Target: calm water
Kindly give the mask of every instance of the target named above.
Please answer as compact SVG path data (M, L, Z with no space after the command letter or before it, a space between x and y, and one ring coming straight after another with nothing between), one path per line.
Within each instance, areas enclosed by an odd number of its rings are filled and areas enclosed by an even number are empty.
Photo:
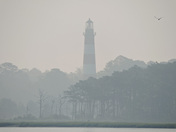
M40 128L41 127L35 128L31 127L29 128L28 128L24 127L26 128L11 127L7 128L9 127L2 127L1 129L0 127L0 132L176 132L176 129L153 129L137 128L68 128L60 127L62 128L56 127L51 127L53 128L49 127L49 128L44 127Z

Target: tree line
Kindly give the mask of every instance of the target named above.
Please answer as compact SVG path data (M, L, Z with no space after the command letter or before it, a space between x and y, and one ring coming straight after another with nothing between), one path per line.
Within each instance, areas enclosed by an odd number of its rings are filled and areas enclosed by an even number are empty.
M24 69L20 70L15 66L10 63L6 63L0 66L0 119L43 119L66 120L91 120L117 121L155 122L176 122L176 117L174 113L176 110L176 84L175 80L176 76L176 62L168 63L154 63L146 67L148 68L142 68L137 66L133 66L129 69L122 70L113 72L113 74L106 74L106 76L98 76L98 78L90 78L86 80L81 80L81 70L79 70L75 73L66 74L58 69L53 69L43 73L36 69L28 70ZM106 73L108 68L112 72L118 64L113 61L109 67L105 69ZM128 61L132 65L132 61L123 60L125 59L120 56L121 63L127 64Z
M89 78L88 80L80 81L74 85L73 85L65 92L65 96L69 99L68 100L71 104L71 116L73 120L110 120L117 121L156 122L176 122L176 114L175 116L176 106L176 62L172 63L164 64L155 64L151 65L144 69L139 67L135 66L127 70L120 72L115 72L110 76L105 76L101 78L97 79L93 78Z

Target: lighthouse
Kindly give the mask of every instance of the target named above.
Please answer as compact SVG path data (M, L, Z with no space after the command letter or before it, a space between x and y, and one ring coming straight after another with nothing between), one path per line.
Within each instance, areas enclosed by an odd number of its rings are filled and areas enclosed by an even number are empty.
M84 50L83 65L83 73L84 79L86 79L90 77L96 77L96 67L95 52L95 48L94 39L95 35L93 27L93 22L89 19L86 23L86 25L84 35Z

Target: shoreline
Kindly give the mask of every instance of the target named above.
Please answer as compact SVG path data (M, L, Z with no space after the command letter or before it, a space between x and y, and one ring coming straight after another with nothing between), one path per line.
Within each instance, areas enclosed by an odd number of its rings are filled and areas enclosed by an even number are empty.
M16 121L12 122L13 121L9 122L0 122L0 127L99 127L104 128L102 127L109 128L176 128L176 123L129 123L111 122L78 122L74 121L62 122L47 122L37 121L33 122L27 121Z

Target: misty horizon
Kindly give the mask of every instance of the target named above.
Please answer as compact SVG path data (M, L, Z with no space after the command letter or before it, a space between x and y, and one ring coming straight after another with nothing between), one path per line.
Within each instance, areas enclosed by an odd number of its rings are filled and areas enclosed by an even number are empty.
M106 69L106 65L110 62L122 57L133 61L141 61L145 63L147 65L151 63L167 63L171 61L175 61L176 59L176 58L172 58L168 60L159 62L160 61L155 61L151 60L147 62L146 62L142 60L135 60L131 58L126 57L121 55L120 55L115 58L116 59L110 60L108 61L103 68L103 69L99 69L101 70L97 71L97 73L103 71L104 70L105 67ZM54 67L50 69L42 70L36 67L31 68L25 67L20 67L17 65L11 62L3 62L5 63L1 63L0 65L7 63L10 63L16 66L17 66L17 68L22 70L22 69L26 70L25 69L30 71L34 69L36 69L42 72L46 72L51 70L54 69L58 69L62 71L62 72L69 73L73 73L78 71L76 70L82 70L83 67L79 67L77 68L73 71L68 72L64 71L58 67Z

